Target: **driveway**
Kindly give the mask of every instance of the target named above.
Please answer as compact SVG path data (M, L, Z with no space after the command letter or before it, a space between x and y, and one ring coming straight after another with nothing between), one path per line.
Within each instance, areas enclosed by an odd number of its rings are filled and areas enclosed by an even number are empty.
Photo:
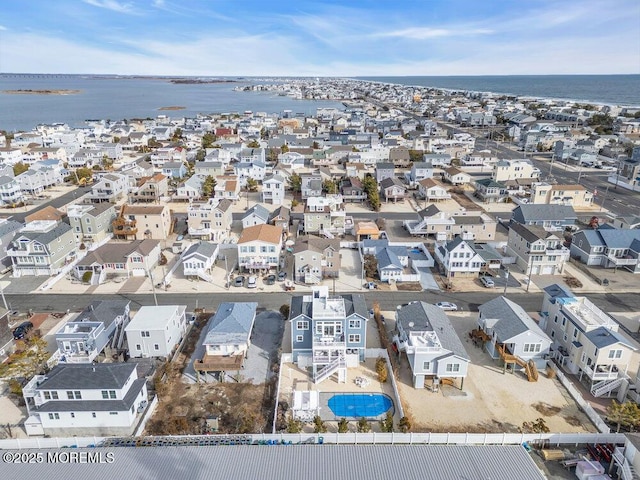
M420 283L424 291L425 290L435 290L439 292L440 288L435 279L430 268L426 267L417 268L420 275Z

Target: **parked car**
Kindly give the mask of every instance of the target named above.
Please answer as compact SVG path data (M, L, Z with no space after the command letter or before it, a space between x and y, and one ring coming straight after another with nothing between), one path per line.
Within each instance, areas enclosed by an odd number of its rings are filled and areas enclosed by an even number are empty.
M374 282L368 282L364 285L367 289L371 290L379 288L378 287L378 285Z
M243 275L235 277L234 282L234 286L239 287L240 287L244 286L245 278Z
M480 276L480 281L484 287L488 288L492 288L495 287L495 283L492 278L491 278L487 276L482 276L481 278Z
M286 279L287 275L288 274L284 271L280 271L278 274L278 281L282 282L283 281Z
M274 282L275 284L277 278L275 274L269 274L263 280L266 285L274 285Z
M23 339L27 334L29 331L33 329L33 323L29 321L25 321L13 330L13 336L15 340Z
M247 287L248 288L256 288L257 286L257 277L253 275L248 278Z
M453 303L449 302L439 302L434 305L446 311L457 311L458 309L457 305Z

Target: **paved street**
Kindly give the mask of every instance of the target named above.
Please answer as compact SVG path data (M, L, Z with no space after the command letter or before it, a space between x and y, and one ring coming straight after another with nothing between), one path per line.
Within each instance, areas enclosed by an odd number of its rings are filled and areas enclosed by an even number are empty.
M24 294L9 294L5 296L9 305L13 310L26 311L30 309L37 311L79 311L86 306L88 297L92 300L125 298L131 300L133 310L137 310L143 305L154 305L153 294L113 294L99 295L55 294L32 295ZM353 293L363 293L369 306L377 300L383 310L395 310L396 306L415 300L422 300L432 304L441 301L450 301L455 303L463 310L476 311L479 305L503 293L498 291L486 292L422 292L380 291L370 292L362 290ZM237 293L232 292L203 294L191 293L164 293L157 295L159 304L167 305L176 304L186 304L189 311L197 306L214 311L220 303L226 301L257 301L261 307L270 310L278 310L281 305L290 303L291 297L296 293ZM640 311L640 296L635 293L588 293L589 299L606 312ZM510 288L506 296L520 305L527 311L538 311L542 301L542 293L536 292L525 293L521 288Z

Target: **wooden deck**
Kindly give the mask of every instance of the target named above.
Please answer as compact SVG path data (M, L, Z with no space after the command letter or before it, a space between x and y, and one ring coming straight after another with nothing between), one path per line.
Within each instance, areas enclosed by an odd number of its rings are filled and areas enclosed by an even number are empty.
M244 355L226 356L205 355L201 360L196 360L193 365L195 370L199 371L214 372L239 371L242 368L244 360Z

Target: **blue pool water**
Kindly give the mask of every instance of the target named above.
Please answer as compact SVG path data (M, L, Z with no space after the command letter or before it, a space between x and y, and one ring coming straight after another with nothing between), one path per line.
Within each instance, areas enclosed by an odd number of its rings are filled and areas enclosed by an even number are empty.
M336 394L329 399L328 406L336 417L366 418L377 417L385 413L392 408L393 404L392 400L387 395L381 394Z

